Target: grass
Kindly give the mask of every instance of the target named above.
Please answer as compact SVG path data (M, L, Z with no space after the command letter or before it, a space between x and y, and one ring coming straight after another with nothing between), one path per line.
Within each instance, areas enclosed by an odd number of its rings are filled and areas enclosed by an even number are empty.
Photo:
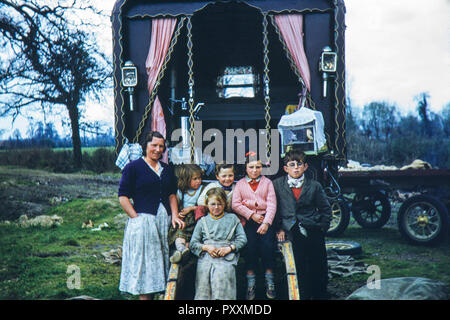
M46 214L51 215L57 214L65 219L61 226L52 228L34 227L24 229L16 225L0 225L0 282L0 299L63 299L80 295L87 295L107 299L125 299L117 290L120 271L120 266L106 263L101 255L101 251L107 251L121 244L123 236L123 228L114 226L113 218L122 211L115 199L86 200L78 199L49 210ZM80 267L81 285L80 290L68 288L67 282L71 274L66 272L71 264ZM103 222L107 222L110 227L97 232L81 228L83 221L93 220L96 227Z
M102 147L82 147L81 151L84 152L88 152L86 153L91 154L96 150L100 148L104 148L112 151L116 149L115 148L114 146L106 146ZM56 148L52 148L53 151L71 151L74 149L71 147L60 147ZM0 149L0 152L8 152L11 150L9 149ZM32 148L25 148L21 149L12 149L15 150L21 150L34 149Z
M100 253L121 245L123 238L123 227L114 225L114 217L123 212L118 203L117 197L91 200L79 199L70 201L48 210L45 214L62 216L64 221L61 226L52 228L34 227L24 229L14 224L0 224L0 299L62 299L82 295L86 295L102 299L136 299L136 297L121 295L118 290L120 271L120 265L113 265L105 262ZM450 244L447 242L438 247L411 246L402 238L397 230L387 227L377 230L368 230L355 226L350 226L339 239L359 242L363 248L363 253L357 259L369 265L376 265L380 267L382 279L397 277L423 277L444 282L450 287L450 272L448 268L450 264ZM329 286L336 300L344 298L358 288L366 284L369 274L358 274L350 277L336 277L331 280ZM73 273L66 273L71 265L79 267L81 279L81 289L69 289L67 283ZM245 290L245 272L242 262L237 267L238 289L238 298L242 298ZM105 221L110 227L97 232L81 228L82 223L90 219L97 226ZM278 258L276 279L279 284L284 283L284 264ZM263 279L257 279L257 285L263 289ZM280 285L279 298L286 297Z
M0 165L0 174L5 175L13 176L14 175L29 175L31 174L37 176L51 176L67 178L69 174L65 173L56 173L43 169L34 169L26 168L21 166L9 165ZM109 172L97 173L93 171L87 170L80 170L79 172L73 173L81 177L84 175L88 176L120 178L122 173L118 172ZM14 179L19 184L23 184L28 185L33 183L25 179Z
M81 148L81 152L84 153L86 152L87 154L92 155L96 150L101 148L103 149L107 149L112 151L116 150L114 146L108 146L106 147L83 147ZM53 148L52 150L56 152L59 151L71 151L74 149L71 147L66 147L62 148Z
M450 264L450 244L448 240L444 243L437 247L417 246L410 245L401 236L397 229L391 228L383 228L375 230L364 229L358 226L351 226L345 231L340 240L356 241L362 245L363 253L357 258L369 265L376 265L380 267L381 273L381 279L400 277L423 277L443 282L450 288L450 271L448 267ZM365 285L368 275L364 275L364 281L360 286Z

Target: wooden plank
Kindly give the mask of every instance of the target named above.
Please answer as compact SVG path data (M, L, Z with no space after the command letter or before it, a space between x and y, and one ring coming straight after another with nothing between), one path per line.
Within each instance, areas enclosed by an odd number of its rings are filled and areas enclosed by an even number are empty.
M169 273L168 280L165 293L164 300L175 300L176 288L179 272L180 269L179 264L171 264L170 270Z
M289 300L300 300L300 296L299 292L297 275L296 270L294 257L292 247L292 243L289 241L282 241L278 243L279 247L284 259L286 268L288 286L289 296Z
M450 170L446 169L410 169L406 170L373 170L343 171L339 171L339 177L377 177L375 178L392 177L413 176L426 177L441 176L450 177Z
M387 188L395 189L414 190L421 187L434 188L432 187L446 188L450 188L450 170L446 169L410 169L408 170L397 170L373 171L369 170L365 171L340 171L338 178L339 183L342 188L347 188L352 187L356 188L361 187L365 187L377 189L379 186L383 185Z

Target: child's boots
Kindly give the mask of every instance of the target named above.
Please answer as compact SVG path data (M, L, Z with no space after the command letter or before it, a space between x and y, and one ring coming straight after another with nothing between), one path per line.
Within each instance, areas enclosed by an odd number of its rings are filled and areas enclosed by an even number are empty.
M265 273L266 292L266 297L269 299L275 299L276 297L275 287L274 280L274 274L272 273Z
M187 249L185 243L181 243L176 241L175 244L176 249L172 256L169 259L172 264L180 263L185 257L189 251L188 247Z
M256 295L256 275L254 274L247 274L248 287L247 288L247 300L254 300Z

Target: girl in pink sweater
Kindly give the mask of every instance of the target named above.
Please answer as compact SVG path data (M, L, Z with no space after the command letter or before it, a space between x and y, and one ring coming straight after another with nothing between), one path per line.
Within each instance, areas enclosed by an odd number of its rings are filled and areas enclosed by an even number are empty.
M262 168L262 164L260 160L255 160L256 153L248 152L246 162L246 176L237 182L236 186L233 192L232 203L232 210L240 216L248 240L245 252L245 259L247 266L247 278L248 282L247 299L251 300L255 299L255 289L256 278L255 271L260 256L265 270L266 296L270 299L275 299L275 294L274 277L273 273L274 267L276 243L275 238L275 233L272 227L272 223L275 215L277 206L275 193L272 181L261 174Z

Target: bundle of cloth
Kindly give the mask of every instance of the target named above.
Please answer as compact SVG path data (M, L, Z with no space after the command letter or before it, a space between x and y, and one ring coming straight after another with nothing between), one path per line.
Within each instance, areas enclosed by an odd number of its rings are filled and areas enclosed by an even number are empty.
M339 167L339 171L382 171L397 170L420 169L430 169L433 167L429 163L419 159L415 159L411 164L404 166L400 168L396 166L377 165L373 166L365 165L353 160L348 160L346 167Z

